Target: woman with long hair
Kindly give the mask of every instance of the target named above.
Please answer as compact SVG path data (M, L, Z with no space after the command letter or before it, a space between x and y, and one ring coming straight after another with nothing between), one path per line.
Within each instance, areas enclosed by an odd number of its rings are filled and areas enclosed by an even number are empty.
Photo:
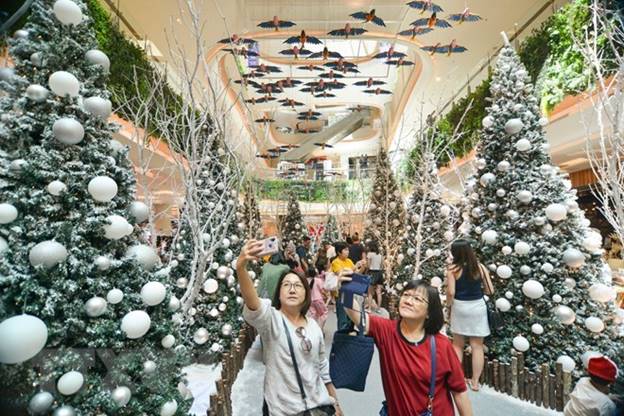
M243 318L259 332L262 343L263 360L266 366L264 381L264 398L263 415L287 416L308 414L314 416L343 415L336 399L336 392L329 376L329 365L325 351L325 342L322 330L314 320L305 318L311 303L311 291L306 278L295 273L291 270L285 271L280 277L272 300L259 298L253 282L248 273L247 266L250 261L257 260L263 249L262 241L250 240L245 244L237 260L236 267L241 294L244 301Z
M484 298L484 294L493 295L493 287L487 268L479 262L469 242L465 240L456 240L451 246L452 262L447 269L446 277L447 291L446 305L450 310L450 327L453 337L453 346L460 361L463 361L464 344L468 337L472 352L472 377L468 384L473 391L479 391L479 381L484 365L484 338L490 335L487 313L487 308Z
M369 288L368 299L370 305L372 305L373 295L376 295L376 307L380 309L382 298L382 286L384 281L383 274L383 256L379 252L378 243L372 240L368 245L368 251L366 255L368 272L371 277L371 284Z
M455 416L453 402L457 408L460 416L472 416L472 411L461 365L448 338L439 332L444 322L442 307L437 290L421 280L408 282L402 290L399 303L399 319L392 320L366 313L364 327L365 333L374 338L379 354L383 386L386 400L382 414L393 416L417 416L428 410L435 416ZM360 310L344 309L356 326L360 325L361 315ZM433 384L433 396L431 396L431 384ZM353 301L357 309L362 308Z

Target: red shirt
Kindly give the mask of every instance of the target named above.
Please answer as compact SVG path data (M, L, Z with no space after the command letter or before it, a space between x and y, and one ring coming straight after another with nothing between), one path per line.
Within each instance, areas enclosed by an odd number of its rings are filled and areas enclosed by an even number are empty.
M373 337L379 351L382 380L387 403L389 416L417 416L427 408L431 374L430 343L428 336L421 343L412 343L405 338L399 330L399 320L391 320L375 316L369 315L369 335ZM463 392L467 390L462 367L454 350L451 343L445 335L436 334L436 382L433 405L433 415L438 416L454 416L454 410L451 392Z

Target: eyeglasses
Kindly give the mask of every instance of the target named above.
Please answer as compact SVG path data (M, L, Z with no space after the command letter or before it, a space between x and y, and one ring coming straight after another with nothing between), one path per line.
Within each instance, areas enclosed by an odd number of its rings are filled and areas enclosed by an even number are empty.
M283 282L281 286L283 290L287 288L288 291L292 290L293 288L298 291L303 290L304 288L303 284L302 284L299 282L292 283L290 282Z
M301 340L300 346L303 351L307 353L309 353L312 349L312 342L306 336L306 332L304 327L298 327L295 331L295 333Z
M412 301L420 303L428 304L428 300L416 294L404 293L403 293L401 297L406 298L410 298Z

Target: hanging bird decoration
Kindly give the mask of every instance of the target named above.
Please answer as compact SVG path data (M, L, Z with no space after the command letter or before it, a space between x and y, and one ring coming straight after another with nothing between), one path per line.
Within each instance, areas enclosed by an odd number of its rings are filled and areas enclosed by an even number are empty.
M412 22L411 25L420 27L423 26L428 28L432 28L436 27L441 28L452 28L451 24L447 21L443 19L438 19L436 11L428 18L424 18L418 19Z
M227 38L219 40L218 43L227 44L232 44L238 46L242 45L243 44L251 45L255 43L256 43L256 41L252 39L248 38L242 38L235 34L234 34L229 38Z
M271 95L274 91L274 84L270 83L262 83L256 91L258 93L264 94L270 97L271 97Z
M292 99L287 98L285 99L281 99L277 102L280 102L282 107L291 107L294 109L295 106L302 106L305 104Z
M265 96L264 97L258 98L253 98L245 100L246 103L255 104L259 104L267 102L276 100L276 98L275 97Z
M397 60L389 60L384 62L385 64L390 65L394 65L398 67L401 66L409 66L414 65L414 62L406 60L405 61L405 57L401 57Z
M274 16L272 20L262 22L257 25L259 27L267 29L273 29L278 32L280 28L288 28L296 25L295 23L291 21L281 20L277 17L279 16Z
M398 33L399 34L397 35L410 37L410 40L414 40L417 36L426 34L434 30L432 28L424 27L413 26L409 29L405 30Z
M352 17L357 20L363 20L365 24L366 23L371 22L379 26L386 26L383 20L377 16L376 17L375 10L376 9L371 9L368 13L363 11L357 12L349 15Z
M299 112L298 115L298 119L303 120L315 120L322 115L322 113L308 109L310 110Z
M368 89L363 91L364 93L371 94L379 95L381 94L385 95L392 94L392 92L388 90L386 90L379 88L375 88L377 89Z
M453 53L461 53L467 51L465 47L458 45L455 39L453 39L450 44L446 45L442 45L439 43L435 44L437 45L421 47L422 50L428 51L432 55L436 53L441 54L447 54L448 57Z
M267 65L263 64L261 64L257 66L250 66L249 68L256 72L261 73L267 74L270 73L281 73L282 71L276 66Z
M337 79L344 78L344 75L337 73L336 73L332 70L328 71L330 72L320 74L319 77L323 78L332 79Z
M289 77L286 78L281 80L279 80L275 83L278 87L282 89L287 88L292 88L302 84L302 81L296 80Z
M257 159L258 158L267 159L274 159L278 156L276 154L267 152L267 153L256 154Z
M306 128L301 128L299 124L301 123L299 121L296 126L296 133L305 134L317 133L321 131L321 129L317 128L311 128L308 126L304 127Z
M282 149L286 149L286 151L299 148L300 146L296 144L287 144L285 145L281 145L280 148Z
M324 47L323 51L310 54L307 58L309 59L322 58L323 60L327 60L331 58L337 59L342 58L341 54L337 52L329 51L327 47Z
M335 146L325 143L324 143L317 142L313 144L319 147L323 150L326 148L332 148Z
M253 70L248 73L244 74L241 75L242 78L248 80L252 78L260 78L265 76L265 74Z
M261 123L266 124L275 122L275 120L271 118L269 118L266 114L261 118L253 120L257 123Z
M359 70L356 69L357 65L353 63L345 61L343 58L339 58L337 61L325 63L324 66L332 68L332 69L344 72L344 73L349 72L359 73Z
M340 37L344 36L346 40L350 36L357 36L367 32L367 30L362 28L352 28L350 24L351 23L347 23L344 28L340 29L336 29L329 32L327 34L331 36L340 36Z
M336 95L332 93L328 93L326 89L325 91L322 92L322 93L314 95L315 98L335 98L336 96Z
M260 56L257 52L249 50L243 47L239 49L233 48L225 48L221 51L233 53L231 55L247 57L252 56Z
M293 56L294 56L294 59L298 59L299 55L303 56L312 54L312 51L305 49L301 49L297 46L296 45L289 49L283 50L278 53L282 55Z
M297 69L309 71L324 71L324 68L320 67L321 66L316 66L312 64L307 64L309 65L299 66L298 65Z
M261 87L262 86L258 83L250 79L244 77L240 80L235 80L234 83L239 84L246 87L249 86L250 86L257 89Z
M449 15L448 18L449 20L457 22L460 24L463 22L476 22L482 20L481 16L471 13L471 12L467 6L461 13L453 14Z
M353 85L356 86L364 86L368 88L369 88L375 85L383 85L387 84L383 81L378 80L374 80L372 77L367 80L355 82Z
M433 3L432 0L425 0L423 1L412 1L406 4L409 6L418 10L420 10L421 14L425 12L425 11L436 12L440 12L444 10L438 5Z
M314 45L319 45L323 43L316 37L307 35L303 29L299 36L293 36L286 39L283 43L292 44L297 44L297 43L301 44L302 50L307 42Z
M387 51L379 53L373 57L377 59L382 58L389 58L387 59L395 58L399 58L407 56L405 53L403 53L395 51L393 46L391 46Z

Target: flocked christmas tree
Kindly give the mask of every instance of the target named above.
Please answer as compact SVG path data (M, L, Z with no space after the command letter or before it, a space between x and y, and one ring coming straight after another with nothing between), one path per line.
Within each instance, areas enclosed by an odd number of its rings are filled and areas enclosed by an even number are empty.
M594 350L614 358L622 344L614 317L614 291L603 278L600 235L589 230L589 222L579 208L570 183L552 163L542 128L549 122L540 114L537 100L533 94L529 75L508 43L500 53L491 85L492 103L483 122L483 130L476 163L478 175L467 183L469 210L463 214L465 220L460 229L475 241L480 259L492 272L496 291L495 302L505 320L505 328L494 332L488 345L492 354L500 359L509 360L512 347L525 353L527 362L533 367L543 363L562 362L565 370L580 366L582 353Z
M397 261L397 257L403 244L405 231L405 208L402 195L390 165L387 152L381 147L377 157L376 169L367 219L365 221L364 242L376 241L381 253L384 257L384 265L385 277L388 281L393 278L393 272Z
M257 239L262 237L262 224L261 217L255 192L251 182L248 182L244 188L243 203L239 218L240 222L239 228L240 228L246 239Z
M181 306L172 298L165 271L156 271L159 259L154 249L139 243L137 223L147 220L146 206L133 202L135 181L125 148L110 138L114 128L107 121L112 106L105 85L110 60L97 48L83 2L66 0L35 0L26 26L10 42L10 52L15 64L14 71L3 69L0 84L0 167L0 322L0 378L2 386L3 410L21 412L25 401L32 414L79 415L113 414L122 415L158 414L163 415L185 415L187 407L177 390L179 367L185 349L177 347L178 335L169 312Z
M280 232L282 237L282 242L284 249L287 242L292 242L297 246L302 243L303 237L307 235L307 229L302 217L299 203L295 192L289 192L287 206L287 210L286 214L282 220L280 228Z
M338 226L336 218L334 215L329 215L323 231L323 235L322 239L331 243L341 241L341 235Z
M400 291L405 283L411 280L422 279L430 283L435 287L440 287L444 278L446 265L446 260L450 244L455 239L454 227L459 215L456 208L444 201L442 197L443 188L438 176L438 170L436 165L435 136L432 132L428 132L415 143L420 149L413 161L415 165L413 169L414 175L411 182L414 183L414 189L408 204L406 218L406 236L400 253L397 257L398 262L395 279L393 282L395 290Z

